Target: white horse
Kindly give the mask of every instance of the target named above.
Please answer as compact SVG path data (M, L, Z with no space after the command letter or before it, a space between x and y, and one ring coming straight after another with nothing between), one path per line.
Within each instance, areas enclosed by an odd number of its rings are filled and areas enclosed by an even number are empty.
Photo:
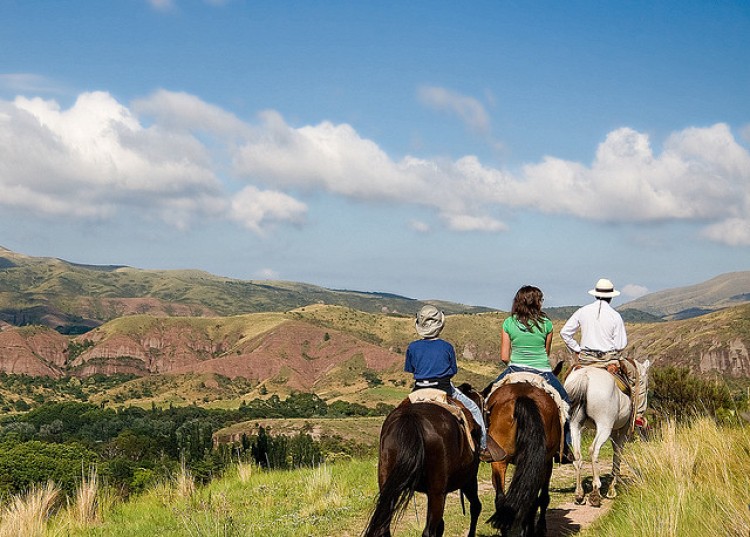
M582 504L585 500L582 484L581 469L583 462L581 455L581 432L584 427L595 428L596 432L594 440L589 449L589 453L593 468L593 489L589 496L590 504L597 507L601 505L601 482L597 463L602 445L611 437L613 449L612 481L606 497L613 499L616 495L616 485L620 479L620 464L623 445L627 439L630 428L631 406L631 399L619 389L612 374L605 369L591 366L585 366L571 372L565 381L564 386L571 400L570 417L571 440L575 459L574 465L576 474L576 502ZM651 363L647 360L641 364L635 360L641 381L641 392L645 400L648 384L648 369Z

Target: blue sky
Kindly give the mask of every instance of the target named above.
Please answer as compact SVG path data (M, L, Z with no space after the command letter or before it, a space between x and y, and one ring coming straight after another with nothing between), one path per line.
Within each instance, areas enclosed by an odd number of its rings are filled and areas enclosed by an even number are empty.
M95 264L121 264L154 269L195 268L234 278L301 281L336 288L391 292L421 299L435 298L507 309L518 286L532 283L544 289L547 306L583 304L598 277L609 277L623 293L620 304L648 292L697 283L727 272L750 270L750 5L746 2L275 2L152 0L33 2L4 0L0 10L0 245L18 252Z

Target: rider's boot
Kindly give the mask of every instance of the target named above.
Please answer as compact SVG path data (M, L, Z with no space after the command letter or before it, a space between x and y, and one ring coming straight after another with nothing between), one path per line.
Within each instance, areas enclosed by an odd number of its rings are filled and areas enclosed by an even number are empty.
M507 454L503 448L489 435L487 437L487 446L480 450L480 460L483 462L499 462L504 460L507 456Z

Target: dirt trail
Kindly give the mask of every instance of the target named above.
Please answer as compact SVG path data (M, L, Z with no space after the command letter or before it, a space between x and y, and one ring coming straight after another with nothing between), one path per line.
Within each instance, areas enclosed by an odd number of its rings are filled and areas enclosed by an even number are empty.
M575 535L583 529L589 526L598 518L606 513L611 505L611 501L607 500L603 500L602 507L598 508L593 507L587 504L582 505L578 505L573 502L568 502L560 504L553 508L549 509L547 519L548 530L547 537Z
M614 501L603 497L601 507L593 507L587 503L579 505L573 501L575 482L575 473L572 465L556 465L552 478L551 491L553 498L547 513L547 537L563 537L575 535L592 524L596 520L607 513ZM603 483L603 493L607 490L612 463L611 458L604 458L599 464L600 477ZM583 466L584 482L584 490L588 493L591 488L591 465L589 461ZM492 484L488 481L481 481L480 486L480 491L492 491ZM480 530L477 537L487 537ZM561 503L560 495L565 499Z

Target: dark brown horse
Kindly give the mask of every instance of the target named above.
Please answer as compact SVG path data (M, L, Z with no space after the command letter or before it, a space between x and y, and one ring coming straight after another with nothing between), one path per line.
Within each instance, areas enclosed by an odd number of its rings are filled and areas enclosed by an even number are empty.
M423 537L442 537L444 530L443 516L447 492L458 490L469 500L471 521L468 537L474 537L481 508L478 492L477 476L479 461L478 454L471 448L463 427L449 410L432 403L412 403L407 399L387 416L381 429L378 471L379 493L374 511L363 537L389 537L391 522L402 513L415 493L419 492L427 494L427 514ZM481 397L467 384L463 384L458 389L481 405ZM469 412L464 411L465 419L474 425L474 442L476 447L479 440L479 429L473 421Z
M502 385L490 395L486 405L489 416L487 427L488 433L507 453L507 458L502 461L492 463L492 480L496 491L495 502L495 512L488 521L493 527L501 530L501 534L505 537L514 525L520 525L522 537L541 536L546 535L546 510L549 504L549 484L553 467L553 457L559 452L562 430L558 408L552 397L541 388L525 382ZM505 480L507 468L510 463L515 464L515 471L506 495ZM535 524L537 510L540 518Z

